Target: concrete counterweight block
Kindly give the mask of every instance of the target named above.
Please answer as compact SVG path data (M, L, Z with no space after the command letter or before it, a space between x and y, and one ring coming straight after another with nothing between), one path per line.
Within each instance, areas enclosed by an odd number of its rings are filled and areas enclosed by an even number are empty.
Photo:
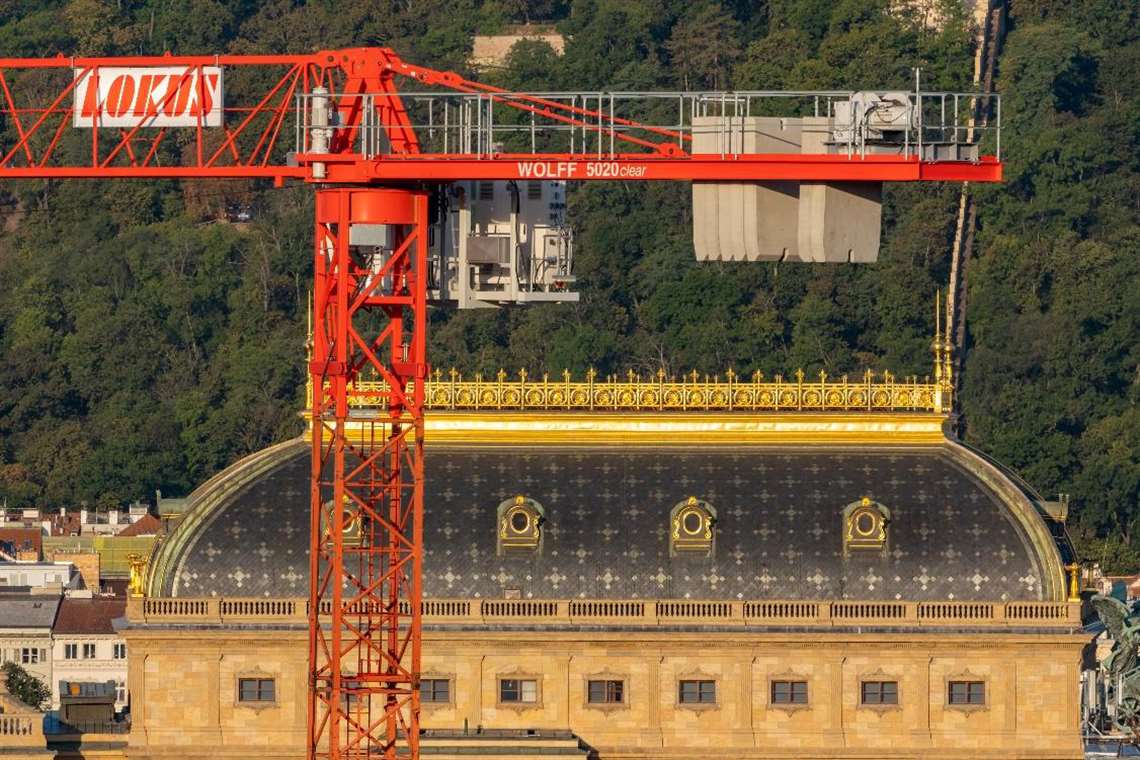
M693 182L694 247L697 260L746 261L780 260L796 257L797 233L798 183L790 181L736 183L718 182ZM697 117L694 121L694 153L733 154L775 153L796 154L800 152L800 128L797 120L765 117Z
M787 181L727 182L693 182L693 236L696 259L703 261L753 261L872 262L877 259L881 222L881 183L841 183ZM794 118L705 116L694 118L693 154L719 154L728 160L737 155L774 154L824 154L836 149L830 142L831 120L825 117Z
M804 183L799 187L798 238L799 254L802 261L836 263L866 263L876 261L880 243L882 182L855 183Z

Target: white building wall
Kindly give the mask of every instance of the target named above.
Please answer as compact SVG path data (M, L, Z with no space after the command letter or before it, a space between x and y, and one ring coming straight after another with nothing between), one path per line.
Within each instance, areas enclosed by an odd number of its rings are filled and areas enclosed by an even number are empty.
M78 588L78 574L74 565L68 562L48 563L0 562L0 586L29 586L33 588Z
M117 688L116 710L122 710L127 704L127 656L125 640L117 635L75 634L58 634L52 644L53 699L52 707L57 710L60 705L58 686L60 681L97 682L116 681ZM122 657L116 657L116 646L121 647Z
M57 685L53 683L52 658L52 643L50 629L13 629L0 627L0 663L13 662L19 664L31 674L51 687L54 700Z

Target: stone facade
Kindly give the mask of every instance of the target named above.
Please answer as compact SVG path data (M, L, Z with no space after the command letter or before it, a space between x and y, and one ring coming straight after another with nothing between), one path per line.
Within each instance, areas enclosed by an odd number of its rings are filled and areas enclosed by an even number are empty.
M1084 636L1062 626L999 629L889 630L727 630L704 626L652 628L493 626L474 631L467 626L432 625L425 635L424 677L449 679L449 702L423 705L423 725L429 729L570 731L603 758L740 758L868 757L891 758L1081 758L1076 685ZM252 625L246 622L183 625L155 616L130 627L132 690L136 705L128 755L133 758L188 757L304 757L306 631L302 625ZM237 679L250 676L276 679L276 702L250 707L237 702ZM537 680L537 702L523 707L499 702L499 678ZM899 704L876 708L861 704L861 681L896 681ZM956 679L985 683L985 704L975 706L948 705L948 683ZM615 705L589 704L585 685L592 678L622 680L624 701ZM715 703L691 705L678 702L678 682L683 679L715 680ZM772 680L806 681L806 705L772 705Z

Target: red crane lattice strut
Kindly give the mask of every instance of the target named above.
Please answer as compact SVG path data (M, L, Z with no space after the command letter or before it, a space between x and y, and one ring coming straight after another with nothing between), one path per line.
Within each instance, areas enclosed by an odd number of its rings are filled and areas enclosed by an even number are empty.
M517 94L405 62L388 49L362 48L303 55L0 59L0 178L238 178L317 183L312 358L312 437L308 757L313 758L418 757L423 481L423 412L426 354L428 194L433 185L468 179L907 181L999 181L1002 164L991 156L975 161L927 161L909 148L902 155L692 154L683 117L664 126L617 114L615 94ZM437 124L428 95L402 99L394 82L397 75L465 98ZM530 149L495 145L495 107L529 118ZM379 377L388 387L362 408L353 408L354 382L360 376ZM383 228L391 253L379 258L361 252L353 237ZM570 150L536 146L536 123L562 129ZM529 130L524 120L506 132L509 140ZM701 95L680 95L681 110ZM328 120L313 117L326 100ZM445 122L450 112L462 119L453 127Z

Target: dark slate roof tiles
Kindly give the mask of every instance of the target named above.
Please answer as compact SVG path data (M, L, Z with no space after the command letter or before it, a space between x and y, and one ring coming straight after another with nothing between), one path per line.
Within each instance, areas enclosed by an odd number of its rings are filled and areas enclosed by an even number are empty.
M499 597L516 588L524 598L595 598L1017 600L1041 598L1042 579L1025 538L996 495L938 451L876 449L789 451L765 449L522 449L474 446L428 450L426 466L424 590L427 597ZM307 592L308 448L300 448L281 465L231 498L176 561L173 593L179 596L304 596ZM547 514L541 554L498 556L495 520L497 505L519 493L540 501ZM669 556L668 521L671 507L692 494L708 501L717 509L715 553L711 557ZM842 510L865 495L891 509L889 546L883 554L843 557Z

